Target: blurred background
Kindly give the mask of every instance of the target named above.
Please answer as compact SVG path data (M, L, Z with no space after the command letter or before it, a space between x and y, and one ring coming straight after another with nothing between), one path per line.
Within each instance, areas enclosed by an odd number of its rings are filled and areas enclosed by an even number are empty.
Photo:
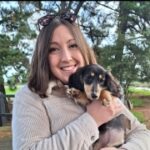
M98 62L114 75L120 82L124 90L126 103L129 107L135 116L137 116L140 121L146 124L149 129L150 127L150 103L150 1L73 1L6 1L1 1L0 4L0 145L0 149L5 150L11 150L11 121L14 96L17 90L21 88L27 81L29 73L31 59L35 46L36 38L39 32L37 26L37 20L48 13L52 13L59 12L63 10L68 10L76 14L77 14L77 22L81 28L83 33L89 44L93 49L96 54Z

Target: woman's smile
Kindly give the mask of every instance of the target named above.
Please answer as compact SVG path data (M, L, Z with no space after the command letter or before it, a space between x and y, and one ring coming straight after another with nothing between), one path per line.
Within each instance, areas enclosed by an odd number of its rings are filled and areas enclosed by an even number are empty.
M78 68L84 66L85 64L84 59L81 53L80 49L76 43L75 39L66 26L62 25L58 27L57 27L54 32L50 46L51 52L50 50L49 57L49 62L51 70L53 74L56 78L60 80L64 83L67 83L70 75L75 72ZM57 36L58 35L60 36Z
M76 71L77 67L76 63L75 65L69 65L63 66L60 68L64 71L72 72Z

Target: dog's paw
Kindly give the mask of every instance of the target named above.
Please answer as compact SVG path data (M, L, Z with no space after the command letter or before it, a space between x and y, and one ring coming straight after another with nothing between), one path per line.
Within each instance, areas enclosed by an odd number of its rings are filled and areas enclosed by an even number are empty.
M104 90L101 92L100 99L101 100L103 105L105 106L109 106L112 101L112 96L110 92L106 90Z
M80 94L80 90L73 88L68 88L66 91L67 95L73 97L78 97Z
M103 99L102 102L103 105L108 107L110 105L111 101L107 99Z

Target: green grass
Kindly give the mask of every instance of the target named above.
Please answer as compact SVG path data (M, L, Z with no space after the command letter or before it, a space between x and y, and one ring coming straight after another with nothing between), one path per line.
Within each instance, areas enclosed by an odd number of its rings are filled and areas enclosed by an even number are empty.
M145 121L145 118L143 113L142 112L132 111L133 115L135 115L135 118L136 116L138 120L142 123L146 122Z
M133 86L129 87L129 91L130 93L144 96L150 96L150 90L144 89L138 89L135 87L131 87Z
M132 98L130 99L132 104L133 104L133 107L142 107L144 104L142 100L137 98Z
M144 103L142 97L140 100L140 96L144 96L147 97L148 96L149 98L150 94L150 90L146 89L139 89L135 87L131 86L130 88L129 86L129 93L131 93L131 97L130 98L131 102L133 105L133 107L140 107L144 106ZM141 112L139 112L132 110L133 113L140 122L143 123L146 121L143 113Z
M5 87L6 95L15 95L16 92L20 89L22 85L17 85L17 89L16 90L12 90L9 88L10 87L6 85Z

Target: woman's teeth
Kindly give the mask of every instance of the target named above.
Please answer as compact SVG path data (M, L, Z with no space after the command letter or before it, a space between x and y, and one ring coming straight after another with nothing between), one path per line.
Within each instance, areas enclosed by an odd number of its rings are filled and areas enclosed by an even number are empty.
M73 66L67 66L60 68L65 71L70 71L75 69L76 67L76 65L71 65Z

